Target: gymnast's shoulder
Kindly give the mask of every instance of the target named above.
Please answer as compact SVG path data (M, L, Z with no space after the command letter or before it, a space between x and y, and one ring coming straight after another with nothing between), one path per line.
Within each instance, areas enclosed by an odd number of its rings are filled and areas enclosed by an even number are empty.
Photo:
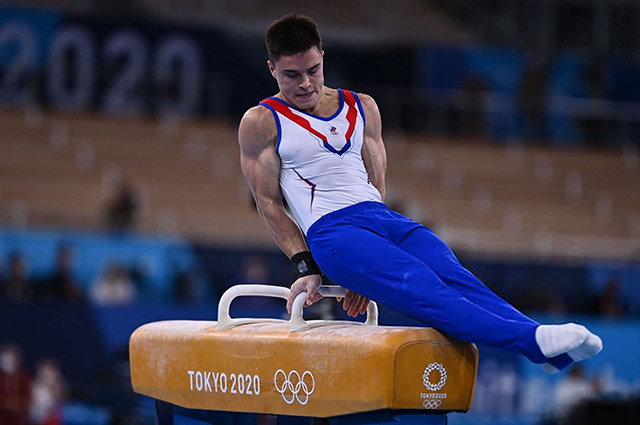
M380 126L381 117L379 109L377 104L373 97L367 94L361 93L356 93L361 104L365 118L367 122L373 123L377 126Z
M246 111L240 122L238 130L238 140L241 147L248 145L263 144L274 144L277 140L277 126L272 113L269 109L263 106L257 105Z

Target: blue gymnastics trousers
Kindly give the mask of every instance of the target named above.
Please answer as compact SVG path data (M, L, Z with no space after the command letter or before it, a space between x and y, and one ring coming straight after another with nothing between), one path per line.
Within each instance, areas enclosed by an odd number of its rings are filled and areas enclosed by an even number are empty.
M386 307L459 339L522 354L535 363L549 362L562 369L572 362L566 354L549 359L542 354L535 340L535 332L539 323L520 312L492 291L469 271L461 265L450 248L428 228L387 208L382 202L363 202L325 215L316 221L308 230L307 241L314 258L325 274L335 283L375 301Z

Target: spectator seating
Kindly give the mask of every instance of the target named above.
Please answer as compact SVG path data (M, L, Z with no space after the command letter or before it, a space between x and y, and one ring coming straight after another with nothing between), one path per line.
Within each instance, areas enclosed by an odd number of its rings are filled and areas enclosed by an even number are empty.
M0 119L3 135L0 141L0 221L15 226L48 226L98 229L104 224L103 210L114 182L125 179L137 188L141 201L137 230L143 233L178 234L197 240L231 245L274 246L252 204L251 196L240 170L235 124L221 121L182 121L175 119L106 118L88 114L76 115L2 110ZM558 150L517 145L504 147L470 141L387 134L385 138L388 152L388 203L410 216L429 225L455 248L479 253L537 255L561 257L632 258L640 244L640 172L636 153Z
M453 245L467 250L500 253L535 253L543 255L629 258L640 245L640 194L637 190L640 178L636 156L626 157L618 151L566 151L518 145L509 147L487 145L447 139L386 139L390 157L388 180L391 197L397 198L410 215L429 223Z

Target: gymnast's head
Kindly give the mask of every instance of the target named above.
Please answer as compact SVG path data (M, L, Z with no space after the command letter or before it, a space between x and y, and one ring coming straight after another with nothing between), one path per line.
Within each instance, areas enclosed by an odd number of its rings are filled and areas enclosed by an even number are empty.
M316 22L312 19L306 16L294 14L288 14L271 24L266 33L265 40L269 58L268 65L272 76L277 80L280 91L285 100L297 107L304 110L313 107L319 99L324 84L322 40Z
M268 52L268 57L271 62L277 62L282 55L293 55L306 52L314 47L318 52L322 52L322 40L316 23L311 17L290 13L273 22L267 30L265 37L265 41Z

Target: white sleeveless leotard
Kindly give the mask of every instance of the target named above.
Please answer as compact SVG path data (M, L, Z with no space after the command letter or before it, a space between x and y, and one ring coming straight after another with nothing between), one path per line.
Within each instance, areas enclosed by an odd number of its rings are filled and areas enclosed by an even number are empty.
M276 149L281 159L280 186L290 212L302 230L306 234L310 226L320 217L331 212L365 201L373 201L382 202L380 193L371 183L363 162L361 153L362 149L365 119L361 103L355 93L338 89L340 100L340 105L336 113L327 118L317 116L298 110L280 99L272 97L263 100L260 104L272 111L277 125L278 137Z

